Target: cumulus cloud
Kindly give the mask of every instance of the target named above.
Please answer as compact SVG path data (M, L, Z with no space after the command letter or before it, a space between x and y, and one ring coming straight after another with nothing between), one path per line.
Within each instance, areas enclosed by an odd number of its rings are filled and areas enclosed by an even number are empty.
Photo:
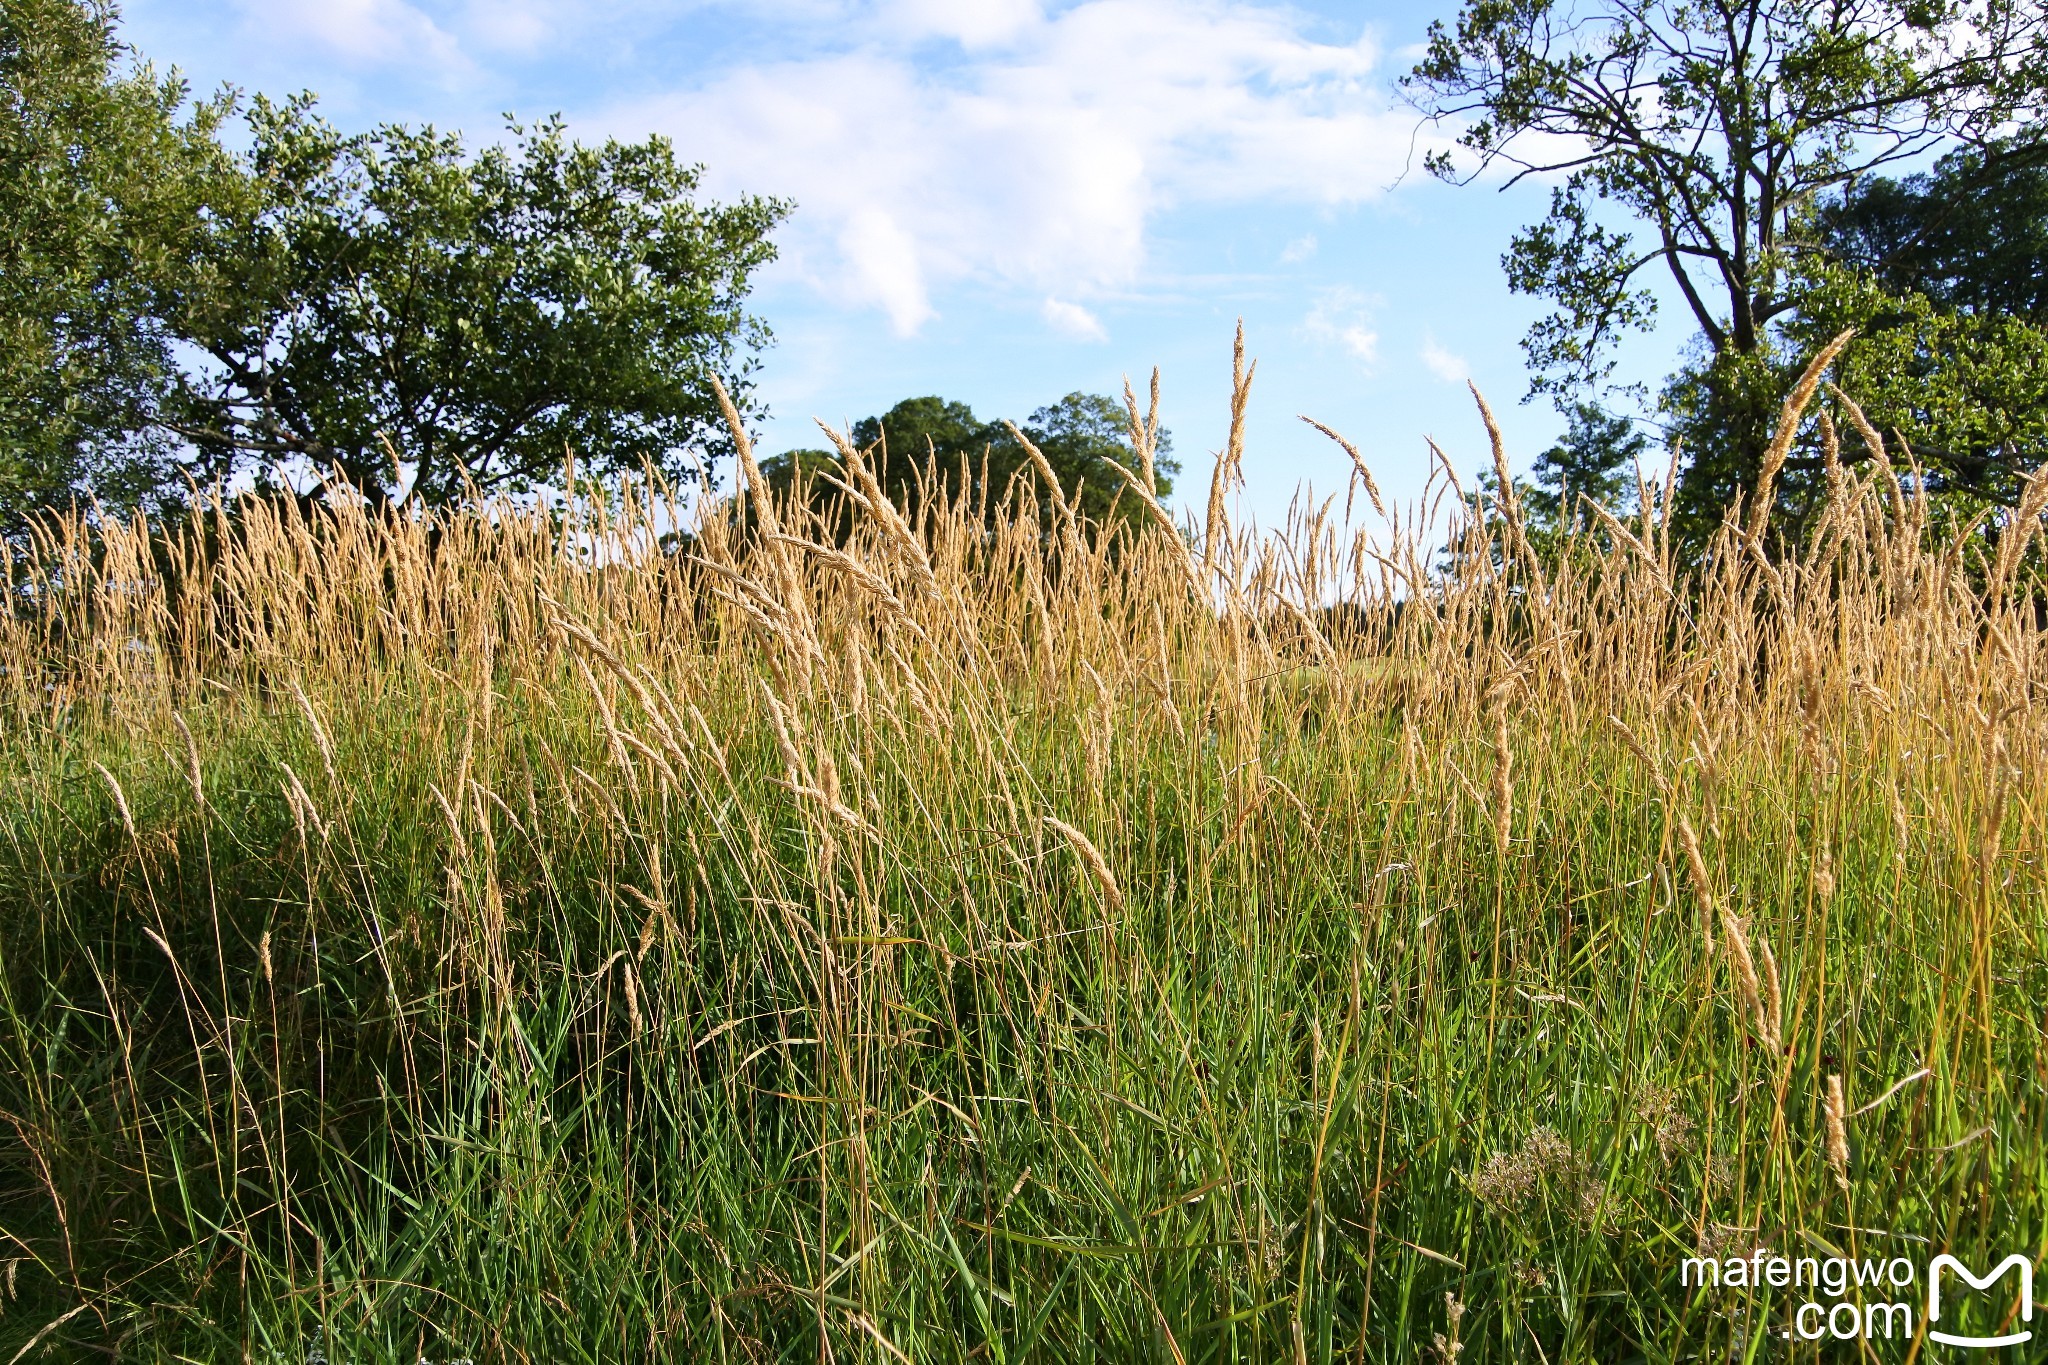
M523 55L539 52L556 35L558 16L545 0L469 0L463 30L480 45L493 50Z
M243 0L241 7L250 25L260 25L269 33L360 63L436 66L452 74L465 72L471 67L455 36L424 11L405 0L268 0L261 4Z
M1332 205L1372 199L1398 176L1409 156L1413 116L1392 108L1382 90L1381 54L1368 36L1342 44L1309 38L1297 13L1236 0L1087 0L1049 13L1032 0L885 0L822 23L807 56L730 67L696 87L616 104L577 124L622 135L667 132L687 159L706 162L712 193L763 192L793 198L799 212L780 237L787 266L828 296L881 308L898 332L912 332L931 316L933 292L965 279L1020 288L1057 299L1084 300L1133 289L1144 275L1149 223L1175 205L1253 201ZM943 60L928 55L932 41L950 44Z
M972 49L1011 41L1042 18L1040 7L1034 0L897 0L884 9L884 20L900 26L913 35L946 37Z
M1109 341L1107 330L1095 315L1084 306L1054 298L1046 298L1042 310L1043 316L1056 331L1072 339L1100 343Z
M914 240L888 211L872 205L857 207L846 219L839 234L838 245L849 272L845 288L854 299L873 303L887 311L897 332L908 335L933 316Z
M1325 291L1304 321L1303 329L1309 337L1325 345L1334 345L1345 351L1363 368L1370 369L1377 359L1379 336L1371 324L1372 301L1347 287Z
M1432 337L1426 336L1419 356L1426 368L1446 383L1462 384L1470 379L1470 367L1464 358L1444 348Z
M1082 308L1144 288L1151 231L1161 214L1178 207L1249 202L1324 207L1362 202L1383 193L1408 164L1415 120L1387 97L1388 60L1370 35L1333 41L1311 16L1272 0L325 0L235 0L248 35L316 50L345 70L379 66L477 89L490 88L517 65L589 59L644 84L652 70L631 54L663 51L697 25L719 36L719 57L678 69L655 92L589 100L571 121L578 136L670 134L684 159L706 163L710 194L765 193L793 199L799 212L780 234L782 273L845 305L876 308L903 335L924 326L947 287L969 281ZM1313 236L1289 244L1282 261L1297 265L1316 250Z
M1296 264L1309 260L1316 254L1319 245L1317 237L1313 234L1306 234L1287 243L1280 254L1280 261L1284 264Z

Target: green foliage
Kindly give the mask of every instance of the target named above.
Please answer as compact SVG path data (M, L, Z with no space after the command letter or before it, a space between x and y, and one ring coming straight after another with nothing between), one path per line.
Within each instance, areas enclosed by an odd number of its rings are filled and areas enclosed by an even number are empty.
M1564 176L1546 220L1516 236L1504 261L1511 286L1556 305L1525 339L1535 391L1570 397L1610 377L1618 338L1656 318L1648 271L1667 274L1703 337L1706 354L1673 397L1682 424L1706 422L1713 439L1693 446L1681 503L1694 525L1713 519L1730 491L1751 487L1777 405L1758 388L1757 358L1772 348L1771 327L1801 305L1794 273L1799 221L1823 196L1877 169L1959 139L1992 161L2005 154L1995 135L2038 114L2048 70L2048 29L2039 0L1850 0L1823 6L1796 0L1737 0L1711 5L1623 0L1467 0L1453 25L1433 24L1427 53L1406 83L1427 115L1465 121L1460 143L1479 166ZM1430 166L1446 178L1464 175L1453 156L1438 154ZM1639 236L1607 221L1615 213L1648 229Z
M1563 396L1584 390L1612 374L1615 348L1624 333L1649 329L1656 319L1657 303L1651 289L1633 287L1644 261L1632 237L1595 221L1586 191L1596 178L1582 171L1553 192L1547 219L1517 234L1502 262L1512 292L1554 299L1558 310L1534 322L1521 343L1530 367L1531 392Z
M1685 456L1685 469L1674 512L1676 531L1682 541L1696 547L1705 543L1725 513L1753 484L1760 445L1779 415L1785 391L1806 361L1802 355L1795 365L1788 354L1766 350L1716 351L1697 341L1687 361L1667 380L1658 402ZM1811 502L1810 451L1802 451L1798 463L1776 484L1781 503ZM1795 523L1801 518L1796 511L1788 520Z
M2048 142L2036 139L2002 144L1995 155L1970 149L1945 157L1929 171L1898 179L1880 176L1856 182L1818 208L1810 230L1816 246L1828 260L1870 275L1881 290L1896 297L1920 293L1945 312L2016 315L2038 324L2048 323L2048 163Z
M1608 413L1595 404L1580 401L1571 408L1566 431L1558 443L1540 453L1534 461L1534 486L1520 496L1534 526L1562 531L1580 518L1582 500L1588 500L1618 514L1627 512L1637 500L1636 462L1650 449L1650 439L1627 417Z
M1078 490L1080 511L1089 519L1106 525L1113 521L1140 522L1147 516L1133 501L1124 482L1111 466L1121 466L1137 472L1137 458L1130 447L1125 410L1109 396L1072 393L1051 405L1035 410L1021 428L1025 437L1040 449L1059 481L1062 493L1071 503ZM1178 462L1171 458L1171 434L1162 428L1157 437L1155 465L1156 492L1162 497L1171 493Z
M849 438L862 449L873 447L883 454L881 481L893 500L907 507L933 491L950 499L964 492L979 516L991 525L1001 514L1002 501L1021 475L1029 482L1033 461L1004 422L980 420L966 403L929 396L904 399L881 415L862 419L853 426ZM1138 471L1125 409L1111 396L1076 393L1035 411L1018 429L1043 455L1059 481L1061 496L1073 500L1078 489L1080 510L1092 521L1136 524L1145 518L1115 467ZM799 467L809 474L834 466L837 458L821 450L795 450L764 461L762 470L773 488L788 489ZM1179 465L1171 456L1171 434L1162 428L1157 437L1155 467L1157 491L1162 498L1171 492ZM813 481L813 500L822 507L837 493L828 483ZM935 488L922 480L929 460L940 482Z
M390 125L349 137L315 116L310 97L248 107L249 150L231 155L217 136L236 106L231 94L191 107L181 80L158 78L115 38L113 6L96 0L5 0L0 5L0 404L0 534L15 533L31 511L88 493L115 510L149 504L191 475L291 488L333 470L376 501L401 492L437 504L480 492L528 489L559 472L569 451L596 477L653 467L678 482L698 477L729 445L707 381L718 374L746 411L754 355L769 334L742 306L787 205L758 197L718 206L697 201L699 170L678 164L667 140L580 146L553 119L471 154L457 136Z
M1741 433L1775 424L1781 399L1810 355L1846 328L1857 333L1836 364L1834 378L1889 440L1901 436L1930 493L1968 515L1985 505L2015 501L2020 483L2048 454L2048 170L2029 163L2039 149L2010 148L1999 158L1962 153L1904 181L1876 178L1848 188L1808 217L1786 287L1790 306L1762 347L1746 355L1702 354L1676 375L1663 396L1675 430L1692 453L1690 513L1741 488ZM1802 431L1779 484L1781 513L1793 534L1816 508L1824 459L1817 430ZM1870 457L1861 440L1846 441L1842 457L1852 465ZM1834 419L1846 430L1846 415L1837 405Z
M2048 168L2040 164L2048 144L2009 145L1995 158L1971 151L1946 158L1932 170L1900 181L1881 178L1858 184L1822 208L1814 226L1817 249L1797 278L1799 308L1786 333L1795 349L1851 326L1859 333L1840 363L1840 384L1862 404L1880 431L1901 431L1929 475L1930 490L1997 502L2015 500L2019 482L2048 455Z
M868 417L855 424L850 435L855 444L864 448L882 443L885 483L892 491L904 487L931 456L942 471L953 472L964 457L970 464L978 463L985 447L1006 436L999 423L982 422L967 404L932 396L904 399L879 417Z
M192 275L212 209L237 202L244 186L213 136L228 108L220 101L189 107L184 84L136 63L114 35L112 6L75 0L0 0L0 359L0 535L16 531L26 510L89 495L114 508L133 508L161 489L174 467L173 443L151 423L172 385L174 335L164 322L162 304Z
M277 105L258 97L250 112L249 172L265 193L253 211L224 220L214 238L215 286L183 298L174 322L209 360L186 381L171 429L195 443L216 473L296 461L297 470L334 468L373 498L409 493L437 505L474 491L525 490L559 473L569 450L590 475L655 469L676 480L693 478L728 446L708 380L718 374L742 404L765 327L741 310L753 272L773 257L767 237L787 206L757 197L719 208L695 202L699 170L678 164L666 139L588 147L568 142L559 120L510 129L511 142L468 155L459 136L390 125L347 137L314 115L308 98Z
M1554 572L1568 555L1576 558L1578 571L1586 571L1613 548L1611 534L1588 508L1589 503L1625 517L1639 505L1638 463L1650 448L1650 439L1635 421L1584 401L1571 405L1566 430L1557 443L1540 453L1533 463L1533 478L1514 477L1514 491L1531 549ZM1475 517L1502 498L1499 479L1492 469L1481 469L1476 476L1477 492L1466 501ZM1441 550L1436 561L1439 573L1456 573L1470 548L1454 543ZM1497 569L1505 569L1504 551L1496 544L1485 551Z
M1902 433L1928 474L1931 491L1953 490L1998 501L2015 499L2019 483L2048 455L2048 328L2020 315L1947 309L1924 293L1892 294L1867 275L1832 266L1815 269L1802 283L1801 312L1786 333L1794 349L1831 330L1855 326L1859 334L1839 362L1839 384L1859 401L1880 431Z

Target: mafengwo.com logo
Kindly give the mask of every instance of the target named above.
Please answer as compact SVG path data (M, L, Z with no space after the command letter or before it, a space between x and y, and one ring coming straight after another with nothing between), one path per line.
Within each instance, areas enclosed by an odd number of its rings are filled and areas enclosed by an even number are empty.
M1937 1254L1923 1267L1909 1258L1784 1257L1761 1247L1746 1257L1685 1259L1680 1266L1680 1284L1684 1290L1790 1290L1796 1302L1779 1334L1805 1341L1911 1340L1923 1326L1929 1341L1966 1349L1994 1349L2022 1344L2032 1340L2034 1264L2026 1255L2014 1253L1981 1274L1952 1254ZM1970 1290L1992 1298L1972 1312L1965 1308ZM1965 1330L1959 1325L1967 1314L1971 1322L1992 1322L1994 1327Z

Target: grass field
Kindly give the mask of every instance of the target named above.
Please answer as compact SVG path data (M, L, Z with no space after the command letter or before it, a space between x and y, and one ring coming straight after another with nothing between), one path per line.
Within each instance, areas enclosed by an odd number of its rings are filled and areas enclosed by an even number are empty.
M1362 541L1313 508L1276 533L1096 535L1028 486L989 534L972 508L929 502L907 521L846 451L857 533L842 549L800 503L725 511L675 554L646 549L676 513L647 492L565 511L376 518L360 507L216 509L177 530L68 521L10 561L0 736L0 1232L7 1244L0 1361L1466 1361L1929 1358L1925 1266L1944 1249L1976 1268L2048 1250L2045 631L2028 542L2039 504L1961 535L1853 437L1823 524L1797 555L1738 512L1701 570L1680 570L1655 507L1538 563L1512 506L1457 520L1457 492ZM1911 1261L1911 1289L1685 1288L1684 1259L1785 1256ZM1910 1301L1910 1331L1861 1345L1801 1339L1799 1305ZM1936 1327L2009 1332L2003 1292L1956 1300Z

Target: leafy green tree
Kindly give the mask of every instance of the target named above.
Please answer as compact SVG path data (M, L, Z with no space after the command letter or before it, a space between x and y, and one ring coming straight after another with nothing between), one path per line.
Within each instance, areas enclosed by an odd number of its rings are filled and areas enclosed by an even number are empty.
M1647 271L1664 272L1696 324L1707 355L1676 400L1716 426L1720 439L1691 449L1680 509L1696 531L1733 495L1751 488L1777 405L1768 358L1772 327L1798 302L1790 281L1800 220L1826 194L1886 166L1961 142L1996 158L2000 131L2038 118L2048 57L2042 0L1465 0L1454 25L1436 24L1407 88L1427 115L1461 122L1465 157L1433 156L1436 173L1457 180L1494 165L1522 175L1560 176L1547 218L1516 236L1504 260L1511 286L1557 305L1525 338L1536 391L1569 397L1610 378L1618 337L1655 319ZM1642 235L1611 222L1616 216L1644 224Z
M1013 480L1034 467L1028 453L1001 421L982 421L966 403L927 396L902 400L883 414L859 420L848 435L857 447L876 450L881 460L881 482L893 501L909 507L927 490L952 499L965 489L976 507L992 521ZM1076 392L1034 412L1018 429L1044 456L1068 500L1079 493L1081 514L1094 521L1136 524L1144 518L1113 466L1137 471L1136 457L1129 446L1126 410L1112 397ZM814 476L837 465L836 457L822 450L790 450L763 463L763 472L772 487L786 491L799 470L812 477L812 498L822 508L837 491ZM1155 474L1159 495L1169 495L1178 463L1171 458L1171 434L1162 429L1158 435ZM937 484L924 477L929 463Z
M1878 177L1848 187L1819 207L1802 227L1803 249L1788 274L1787 293L1793 306L1779 322L1772 344L1750 357L1739 380L1731 358L1702 356L1675 378L1666 397L1683 439L1700 450L1726 440L1730 422L1712 405L1732 393L1752 394L1756 420L1765 420L1807 355L1846 328L1858 333L1837 362L1837 379L1880 431L1902 435L1931 492L1967 514L1988 503L2013 501L2022 479L2048 455L2048 170L2035 160L2040 148L2014 147L1995 159L1970 150L1944 159L1931 170L1900 180ZM1782 513L1797 527L1816 507L1822 452L1809 436L1790 457ZM1868 457L1860 441L1849 441L1842 454L1850 463Z
M1925 293L1893 294L1867 273L1823 262L1799 273L1799 310L1785 321L1783 344L1749 359L1750 376L1739 386L1761 409L1788 386L1807 355L1845 328L1859 333L1838 360L1836 381L1881 433L1902 437L1930 492L1961 508L2014 501L2024 477L2048 457L2048 330L2020 315L1946 309ZM1739 387L1720 376L1714 389L1694 370L1676 376L1668 399L1681 433L1700 445L1725 438L1726 420L1709 406L1715 394ZM1823 454L1809 435L1788 458L1784 508L1795 527L1816 504ZM1850 464L1869 457L1860 441L1849 438L1841 453ZM1837 411L1837 425L1846 429L1845 415Z
M1866 273L1879 288L1896 297L1919 293L1940 309L1961 313L2016 316L2037 324L2048 323L2048 138L2001 143L1994 155L1972 148L1944 157L1930 170L1902 178L1880 176L1858 181L1818 207L1813 224L1814 245L1829 262Z
M904 399L882 415L858 420L847 434L857 447L872 450L878 462L878 478L891 500L906 508L915 502L928 459L935 461L941 488L954 489L964 466L973 480L993 438L989 425L976 417L967 404L932 396ZM800 475L808 481L811 506L825 514L840 496L836 487L823 477L839 469L839 455L822 449L808 448L785 452L762 462L762 472L772 490L785 496ZM831 532L842 543L851 533L853 518L842 502Z
M1817 214L1818 253L1800 279L1797 342L1830 328L1856 327L1859 335L1842 358L1842 383L1881 428L1905 434L1934 491L2009 503L2023 478L2048 456L2048 141L2035 140L1991 159L1972 150L1946 158L1930 171L1901 180L1880 178L1854 186Z
M1137 458L1129 445L1127 411L1111 396L1074 393L1035 411L1020 429L1040 449L1059 480L1063 495L1072 500L1078 489L1082 514L1098 522L1121 521L1138 524L1147 516L1133 500L1125 482L1112 465L1137 471ZM1160 497L1170 494L1179 465L1172 457L1170 434L1162 429L1157 442L1155 481Z
M861 449L874 448L881 461L881 480L893 499L906 505L915 495L918 478L930 460L949 491L956 490L964 460L969 479L977 478L984 453L1000 439L1008 442L999 425L982 422L965 403L929 396L905 399L880 416L857 421L848 436Z
M253 470L260 481L288 484L310 472L335 470L374 500L400 496L442 504L474 491L528 490L561 471L567 451L593 476L652 467L680 480L694 478L729 445L708 380L717 374L743 407L766 327L742 310L753 273L774 256L768 235L788 211L782 202L754 197L721 207L695 201L699 170L678 164L666 139L588 147L568 141L560 120L510 129L510 143L468 155L459 136L389 125L355 137L336 132L303 97L278 105L258 97L250 111L249 172L265 193L252 210L223 220L213 238L214 286L184 299L172 323L206 358L186 380L168 427L202 452L211 471Z
M1569 407L1567 427L1559 441L1536 456L1530 478L1513 476L1514 491L1528 540L1535 553L1547 561L1560 561L1576 542L1581 553L1590 555L1609 545L1610 534L1586 506L1588 501L1620 517L1633 512L1638 502L1636 472L1638 459L1651 447L1649 437L1630 418L1608 412L1594 403L1582 401ZM1477 491L1468 495L1468 509L1476 515L1491 504L1497 516L1502 493L1496 472L1481 468L1476 477ZM1467 549L1451 546L1436 561L1441 572L1454 573ZM1497 539L1488 550L1497 568L1505 562L1505 548Z
M1591 402L1578 402L1569 411L1567 429L1559 442L1536 456L1533 485L1520 495L1521 503L1534 529L1548 533L1561 533L1581 518L1582 498L1618 514L1626 513L1636 503L1636 462L1650 447L1649 437L1629 418L1610 413Z
M177 448L153 422L174 383L174 339L162 307L197 271L212 206L244 200L248 189L213 136L228 107L220 101L190 107L184 83L139 64L115 36L113 6L91 0L0 0L0 534L12 533L33 510L90 495L116 510L143 503L175 473Z

